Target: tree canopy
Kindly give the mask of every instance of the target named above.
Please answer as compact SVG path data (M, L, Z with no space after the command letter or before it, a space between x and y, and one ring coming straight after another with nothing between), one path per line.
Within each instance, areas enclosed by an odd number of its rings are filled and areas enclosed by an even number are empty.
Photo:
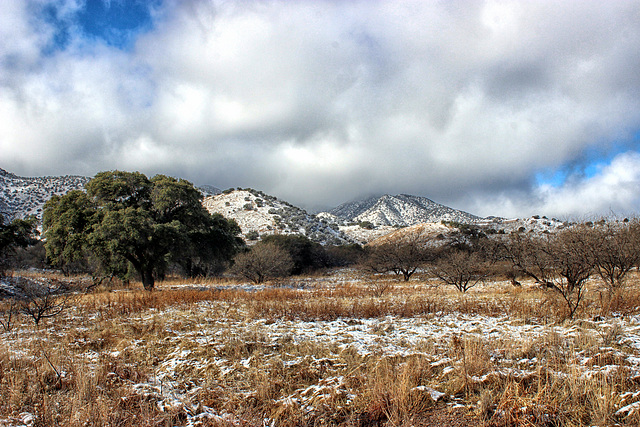
M52 263L60 266L83 259L89 259L95 267L107 274L122 275L131 265L139 275L146 290L154 289L155 279L163 275L169 263L180 264L188 275L206 273L206 264L219 259L230 259L243 243L238 236L240 229L234 221L227 220L218 214L211 215L202 205L202 195L190 182L158 174L150 179L140 172L109 171L100 173L85 185L86 192L72 191L63 196L54 196L44 205L43 224L47 254Z
M21 247L25 247L35 243L35 235L36 231L35 224L35 218L21 219L14 219L12 222L5 224L4 216L0 213L0 275L4 275L5 271L8 266L10 257L16 248Z

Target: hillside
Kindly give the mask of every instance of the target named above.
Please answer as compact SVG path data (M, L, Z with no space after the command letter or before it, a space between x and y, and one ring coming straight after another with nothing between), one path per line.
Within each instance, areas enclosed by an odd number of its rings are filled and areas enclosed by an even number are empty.
M264 234L302 234L315 241L325 244L358 243L365 244L403 227L426 223L452 222L467 223L471 222L488 229L507 232L522 230L537 232L553 231L563 227L563 223L557 220L537 217L525 219L480 218L474 215L436 203L427 198L403 194L394 196L388 195L343 204L329 211L313 215L300 208L256 190L250 189L221 192L218 188L208 185L198 186L204 197L203 205L211 212L218 212L238 222L246 239L252 242ZM82 176L69 176L21 177L0 168L0 212L9 220L35 215L41 219L44 203L54 194L62 195L73 189L82 189L91 178Z
M272 234L300 234L320 243L325 244L338 244L347 243L351 241L345 234L338 230L338 226L308 213L304 210L259 191L251 189L240 189L205 198L203 205L212 213L219 213L228 218L236 220L242 230L243 237L250 242L258 240L262 236Z
M458 233L461 223L455 222L439 221L441 222L432 222L422 223L407 227L395 228L379 235L371 234L364 243L374 246L392 242L406 242L417 241L429 245L439 245L454 233ZM572 224L560 222L556 219L534 216L529 218L519 219L505 219L497 218L475 221L472 225L489 237L504 234L509 234L516 231L524 233L554 233L567 227Z
M360 201L346 203L328 212L346 222L369 222L376 226L409 226L427 222L451 221L460 222L473 222L481 219L474 215L442 205L424 197L401 194L396 196L388 195L377 198L372 198Z
M369 245L374 246L395 242L418 242L425 245L440 244L438 242L444 239L444 236L454 231L452 227L444 225L440 222L433 222L431 223L422 223L411 226L398 229L377 238L369 242Z
M211 196L217 195L223 193L221 192L223 191L218 188L211 185L203 185L195 187L202 193L202 194L204 198Z
M4 170L0 168L0 211L9 220L16 218L24 218L31 215L35 215L41 219L43 204L54 195L61 195L75 189L82 189L89 178L81 176L72 176L20 177Z

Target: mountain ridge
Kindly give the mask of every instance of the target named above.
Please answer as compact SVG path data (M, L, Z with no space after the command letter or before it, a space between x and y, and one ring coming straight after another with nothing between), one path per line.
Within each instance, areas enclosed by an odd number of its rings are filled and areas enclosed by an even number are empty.
M196 186L203 194L203 205L211 212L218 212L239 222L244 237L250 242L259 240L261 236L272 234L302 234L315 241L325 244L341 244L355 242L363 244L400 228L423 223L471 223L509 232L515 229L540 230L553 229L558 225L556 220L539 219L523 220L505 220L501 218L482 218L463 211L451 208L424 197L405 194L385 195L344 203L328 211L312 214L298 207L257 190L240 188L222 191L210 185ZM43 205L54 194L62 194L75 189L81 189L92 178L74 175L37 177L22 177L0 168L0 211L7 220L34 215L41 219Z
M412 226L420 223L445 221L466 222L473 222L483 219L478 216L437 203L426 197L404 194L392 195L386 194L377 198L373 197L360 201L348 202L328 211L328 213L335 216L344 221L357 222L369 222L376 226Z
M61 195L75 189L82 189L91 178L75 175L32 177L21 177L15 174L0 168L0 211L6 219L10 221L16 218L24 218L33 215L41 219L44 203L54 195Z

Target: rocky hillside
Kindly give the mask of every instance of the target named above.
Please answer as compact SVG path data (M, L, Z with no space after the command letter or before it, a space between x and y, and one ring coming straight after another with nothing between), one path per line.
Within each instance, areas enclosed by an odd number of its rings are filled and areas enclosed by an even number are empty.
M328 212L346 222L367 222L377 226L409 226L427 222L451 221L460 222L473 222L481 219L474 215L439 204L427 198L423 197L402 194L394 196L388 194L378 198L372 198L361 201L346 203Z
M60 195L64 194L71 190L78 189L82 189L84 185L90 178L79 176L74 176L20 177L4 170L0 168L0 210L7 220L11 220L15 218L24 218L31 215L35 215L41 219L43 204L55 194Z
M395 242L415 242L429 246L438 246L447 242L453 234L459 234L466 224L454 221L441 221L416 224L412 226L397 228L379 236L370 235L366 243L372 246ZM496 236L509 234L513 232L530 233L554 233L573 225L569 223L564 223L557 220L544 217L535 216L530 218L518 219L509 219L495 218L479 220L472 223L471 227L475 227L480 233L484 233L489 238Z
M386 243L401 242L405 242L418 243L427 246L437 246L443 242L448 234L450 234L455 229L440 222L433 222L431 223L422 223L398 229L384 235L369 242L370 246L378 246Z
M563 222L554 218L550 219L545 216L541 217L537 215L528 218L505 219L503 218L489 218L481 220L475 222L476 225L489 232L497 232L509 234L516 231L521 232L544 233L552 233L563 229L572 224L568 222Z
M236 220L242 230L243 237L250 242L259 240L262 236L272 234L300 234L320 243L325 244L343 244L352 241L346 235L339 230L337 225L310 214L304 210L259 191L251 189L238 189L231 191L226 191L221 194L205 198L203 205L212 213L219 213L228 218Z

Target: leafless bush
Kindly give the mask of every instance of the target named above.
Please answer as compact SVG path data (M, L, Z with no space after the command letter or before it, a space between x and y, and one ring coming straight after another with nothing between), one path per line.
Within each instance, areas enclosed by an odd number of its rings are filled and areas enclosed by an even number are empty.
M71 295L67 286L63 283L53 279L47 279L35 280L23 278L16 278L14 284L20 296L17 299L17 306L19 312L31 318L37 327L42 319L51 318L60 314L66 307Z
M250 251L241 253L236 256L234 260L234 264L231 270L235 275L243 277L255 283L261 283L268 279L285 276L289 274L293 267L293 262L289 253L275 244L260 242L252 247Z
M10 331L12 328L15 320L15 316L17 313L18 306L17 301L13 298L8 298L0 303L0 326L6 331Z
M385 278L373 279L369 284L368 287L374 297L380 298L382 296L393 288L393 284L388 280L383 279Z
M433 272L436 277L446 284L454 286L460 292L465 292L489 276L489 271L485 262L481 260L478 254L459 250L454 250L447 253L438 260L433 268Z
M561 296L568 310L567 317L572 318L583 300L585 291L585 283L594 272L596 265L596 259L590 245L590 230L585 226L575 226L553 235L533 236L522 233L513 233L503 247L503 257L511 262L514 268L521 273L530 277L546 289L551 289Z
M593 253L598 274L607 286L611 296L618 289L623 287L625 279L630 271L640 263L640 223L637 219L630 222L602 222L595 225L588 232L588 240L589 248Z
M373 273L385 273L391 271L402 278L404 281L408 281L415 272L428 261L433 259L434 249L426 247L424 240L420 238L419 234L415 233L402 239L398 239L384 243L375 247L369 248L367 256L361 266L366 271Z

